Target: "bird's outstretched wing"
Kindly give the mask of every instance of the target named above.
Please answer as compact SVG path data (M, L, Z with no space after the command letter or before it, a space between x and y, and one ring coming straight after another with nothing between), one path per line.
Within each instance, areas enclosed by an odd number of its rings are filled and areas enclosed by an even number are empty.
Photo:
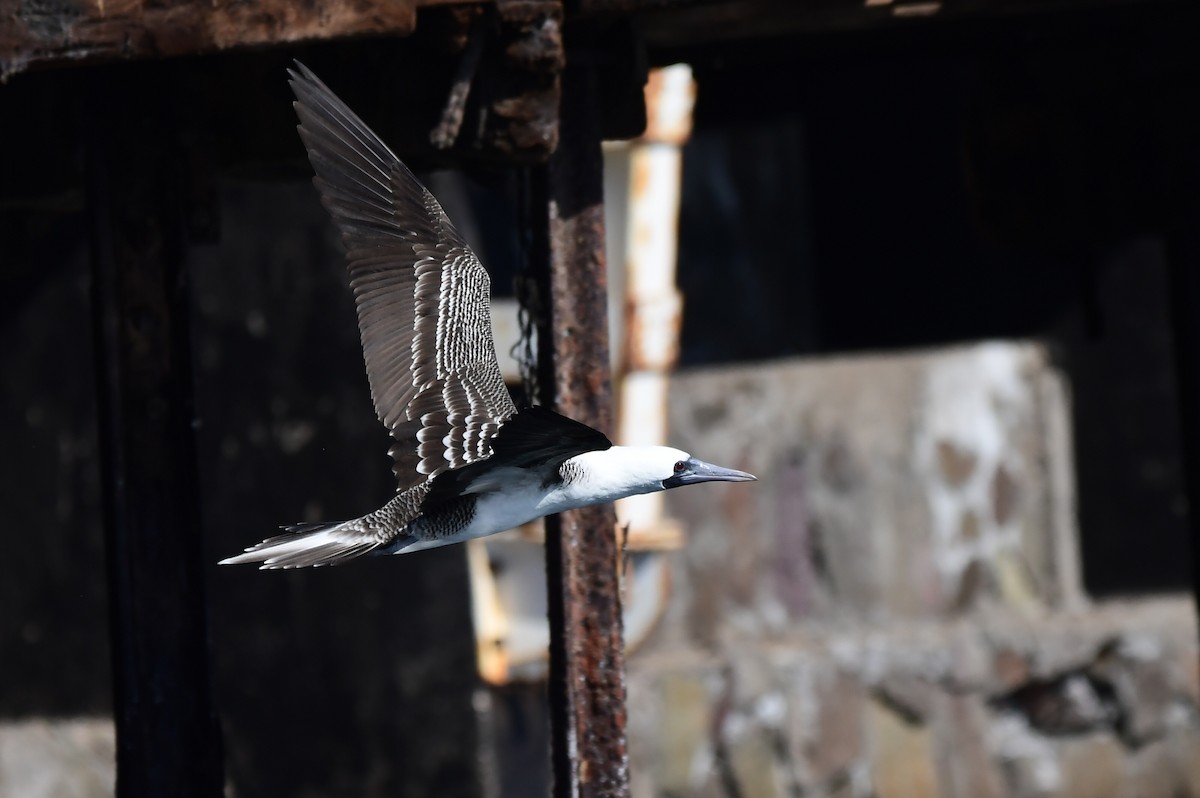
M392 452L400 487L491 456L491 442L502 422L516 412L495 357L489 305L490 282L485 269L454 228L437 201L387 146L307 68L298 63L290 72L301 136L316 174L314 182L343 236L367 371L377 415L397 440Z

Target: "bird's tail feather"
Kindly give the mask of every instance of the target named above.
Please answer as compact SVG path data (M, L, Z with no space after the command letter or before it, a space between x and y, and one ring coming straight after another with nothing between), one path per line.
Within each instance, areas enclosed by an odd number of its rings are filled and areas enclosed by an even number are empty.
M286 569L339 564L371 552L381 546L381 541L373 535L364 534L362 529L354 527L354 522L337 522L333 523L302 523L283 527L286 533L269 538L237 555L220 561L221 565L260 563L260 569Z

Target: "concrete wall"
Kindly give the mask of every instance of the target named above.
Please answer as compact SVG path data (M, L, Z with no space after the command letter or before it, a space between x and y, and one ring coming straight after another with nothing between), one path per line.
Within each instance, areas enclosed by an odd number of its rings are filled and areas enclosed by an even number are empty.
M726 462L759 475L760 483L667 494L671 509L690 529L679 586L686 597L692 584L704 585L704 599L675 607L689 631L702 641L734 628L757 634L778 634L815 619L867 620L942 617L988 602L1026 608L1067 606L1080 600L1066 399L1063 384L1034 345L985 344L975 347L905 355L782 362L684 374L672 383L671 442L704 458Z
M1105 605L1086 612L1052 614L1036 619L997 616L939 623L853 624L824 626L787 640L712 649L666 647L634 656L630 670L630 733L635 796L805 796L1069 796L1081 798L1200 795L1200 720L1197 716L1196 647L1191 606L1184 599Z
M19 798L99 798L113 795L115 780L115 736L111 717L92 718L0 720L0 796Z
M755 472L760 483L672 492L667 508L687 524L687 545L672 557L673 594L652 640L630 662L630 716L635 796L1200 796L1200 694L1194 614L1186 598L1091 605L1080 590L1066 390L1042 349L1032 344L986 344L925 353L764 364L682 374L672 384L671 442L697 455Z

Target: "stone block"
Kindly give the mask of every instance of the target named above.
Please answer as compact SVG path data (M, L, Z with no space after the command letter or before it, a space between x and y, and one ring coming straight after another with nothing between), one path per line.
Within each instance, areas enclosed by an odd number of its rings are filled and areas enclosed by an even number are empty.
M0 795L24 798L111 798L115 783L115 735L111 719L37 720L0 722Z
M673 443L692 452L721 452L725 462L760 475L752 491L736 485L667 494L669 513L684 522L687 534L675 600L683 604L695 642L708 646L721 639L723 625L736 624L738 634L787 634L810 619L938 617L991 604L1028 610L1065 605L1078 590L1075 531L1070 508L1070 437L1044 434L1047 429L1069 429L1065 392L1046 389L1061 380L1040 348L1031 344L989 344L920 353L775 363L689 372L673 377L669 421Z
M1062 777L1059 757L1050 739L1034 731L1022 717L1014 713L1004 713L995 717L988 730L988 743L1001 775L1005 795L1009 798L1046 798L1056 794L1062 782Z
M713 700L708 680L704 675L693 673L667 673L660 680L661 701L659 757L655 767L659 791L674 795L689 795L705 778L712 766Z
M935 766L935 749L932 731L924 725L911 723L887 706L877 701L868 701L870 765L871 780L875 795L879 798L942 798L943 794Z
M976 616L935 622L809 623L795 636L753 635L754 626L734 618L714 648L705 652L650 647L630 659L631 765L638 774L639 796L725 796L734 782L744 794L874 797L917 795L938 798L1053 798L1090 795L1129 798L1200 798L1200 712L1194 700L1195 612L1190 599L1184 598L1108 602L1033 617L994 607ZM676 647L684 639L666 634Z
M829 656L814 656L810 653L805 657L783 664L778 668L786 704L786 714L781 727L798 780L810 791L833 790L850 780L849 775L866 762L866 690L858 676L842 668Z
M1140 747L1130 753L1126 779L1125 794L1129 798L1149 798L1159 796L1166 798L1195 798L1200 795L1200 731L1179 729L1175 734Z
M876 698L882 701L911 723L927 723L933 711L934 705L938 697L938 689L924 676L905 670L893 670L883 674L876 681L874 687Z
M1165 643L1151 636L1132 632L1104 646L1088 670L1092 677L1112 690L1123 716L1123 734L1131 744L1140 744L1163 734L1169 711L1180 695L1180 691L1172 682L1171 675L1164 665Z
M838 669L826 685L820 685L820 699L815 737L809 741L807 748L807 762L811 773L817 783L827 785L841 780L865 759L865 729L866 691L857 678Z
M686 796L693 798L710 795L716 798L722 795L716 757L718 713L722 711L723 679L719 668L710 661L693 657L649 661L635 657L629 670L627 682L627 722L632 787L634 796Z
M1125 791L1125 749L1114 736L1106 734L1096 734L1089 736L1064 740L1057 745L1062 779L1059 788L1054 794L1056 798L1123 798Z
M781 759L771 731L758 725L738 723L734 729L727 729L725 747L729 770L737 787L737 794L743 798L789 798L791 791L786 762Z
M987 744L987 728L991 720L979 696L939 692L935 696L931 721L936 748L937 768L944 795L948 798L1005 798L1001 777Z
M1192 798L1200 798L1200 728L1175 730L1164 742L1169 751L1169 760L1171 767L1177 770L1183 787L1176 795Z
M1015 650L1005 646L999 646L992 655L992 676L998 689L1004 692L1011 692L1029 680L1032 674L1032 669L1029 655L1025 652Z

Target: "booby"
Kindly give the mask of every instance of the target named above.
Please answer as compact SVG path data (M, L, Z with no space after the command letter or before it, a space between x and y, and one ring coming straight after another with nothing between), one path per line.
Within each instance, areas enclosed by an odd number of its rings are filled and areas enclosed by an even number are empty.
M390 432L398 494L378 510L348 522L296 524L220 564L258 563L266 570L338 564L365 555L409 553L493 534L565 510L701 482L755 480L750 474L705 463L680 450L666 446L617 447L602 432L540 406L516 407L503 381L492 339L489 275L433 197L387 146L305 66L289 71L299 132L315 172L314 183L342 235L373 402L380 420Z

